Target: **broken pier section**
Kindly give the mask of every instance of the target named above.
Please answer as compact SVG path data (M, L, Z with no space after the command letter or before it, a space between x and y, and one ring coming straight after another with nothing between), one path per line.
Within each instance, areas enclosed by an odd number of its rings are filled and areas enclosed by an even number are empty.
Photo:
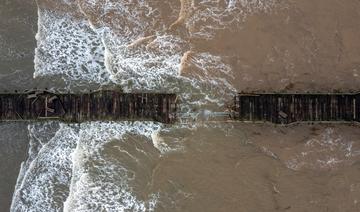
M280 124L285 124L297 122L360 122L360 94L240 94L235 97L235 101L233 118L242 121L261 122L265 121Z
M59 93L55 93L39 90L35 91L20 93L6 93L0 94L0 120L49 120L53 119L68 122L74 122L95 121L148 120L166 123L173 123L178 120L177 107L177 98L175 94L141 93L124 93L112 90L104 90L81 94ZM278 124L287 124L297 122L360 122L360 94L240 94L235 97L235 101L230 114L227 112L221 113L222 116L229 116L233 119L240 121L261 122L270 122Z
M173 123L176 118L176 94L136 93L124 93L116 91L103 90L81 94L57 94L45 91L35 91L23 93L0 94L0 120L39 120L43 119L47 120L52 119L68 122L78 122L100 120L116 121L119 120L148 120L157 121L165 123Z

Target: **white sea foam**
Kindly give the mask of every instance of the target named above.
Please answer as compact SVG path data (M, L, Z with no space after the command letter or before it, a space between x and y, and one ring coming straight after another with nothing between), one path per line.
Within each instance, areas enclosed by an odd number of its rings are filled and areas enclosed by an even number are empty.
M211 0L202 0L193 4L193 7L188 9L194 13L186 20L186 25L192 37L206 39L212 39L215 35L218 30L226 29L230 29L232 28L237 29L241 28L243 23L246 19L248 15L260 12L268 12L275 8L279 6L280 2L277 0L229 0L225 1Z
M147 200L140 200L137 196L133 194L132 189L129 185L130 181L137 177L135 174L128 170L114 159L107 159L103 150L104 146L113 139L117 139L118 142L122 142L121 139L126 133L141 135L150 138L153 132L159 130L160 125L149 122L145 123L136 122L134 123L106 123L94 122L92 123L82 124L79 136L79 142L72 156L73 160L73 175L70 188L70 194L65 203L65 211L123 211L127 210L136 211L152 211L156 205L157 194L151 194ZM118 154L129 154L122 150ZM137 158L132 159L137 160Z
M158 10L152 1L100 1L81 0L76 1L84 18L74 18L69 15L44 9L39 10L39 31L37 36L38 44L35 60L35 76L60 76L69 84L81 82L94 82L100 84L107 84L111 81L120 85L126 91L147 91L184 93L181 98L191 105L224 104L224 98L220 97L231 95L235 90L229 80L233 79L230 67L222 60L221 56L213 55L207 52L195 54L191 61L192 65L203 72L200 76L180 76L181 58L191 48L187 40L180 35L170 34L164 31L168 26L162 22ZM200 34L207 34L211 36L219 29L227 27L234 23L237 28L246 15L260 11L269 11L278 4L276 0L265 1L253 0L237 0L225 1L225 6L218 1L208 0L193 2L188 10L193 10L194 15L188 17L185 23L193 36ZM191 100L186 93L193 93ZM192 99L202 99L197 101Z
M127 91L178 92L183 103L181 111L190 111L195 107L211 104L222 105L235 90L230 83L234 78L231 68L222 57L205 52L195 52L186 64L196 70L189 75L180 75L183 55L191 49L186 38L165 31L166 25L159 22L157 10L145 1L107 1L101 6L102 1L79 1L79 10L85 17L73 17L68 14L43 9L39 9L38 33L36 37L38 44L35 57L35 77L48 77L59 76L69 85L79 82L105 84L112 82L119 84ZM160 125L152 123L104 123L96 122L72 126L62 125L53 138L39 146L40 150L30 154L28 166L24 165L23 174L20 178L13 200L13 211L22 210L44 211L59 210L63 207L65 211L122 211L127 210L138 211L153 210L157 202L158 194L150 194L145 200L137 197L128 183L135 177L134 173L113 161L104 159L103 147L115 137L120 143L123 136L129 133L146 136L163 153L181 149L181 144L176 141L167 145L160 135ZM229 1L225 14L213 8L195 14L187 23L190 28L196 26L199 20L210 17L215 25L201 27L198 31L190 31L193 36L203 35L212 37L212 30L228 24L225 19L237 12L238 1ZM202 1L198 6L205 7L208 3ZM95 10L99 14L92 14Z
M179 90L179 86L174 86L177 82L175 81L179 74L179 68L180 60L186 46L185 42L178 37L171 35L161 35L156 37L147 43L135 48L120 45L118 49L111 51L110 55L111 57L111 65L110 72L112 73L111 78L113 81L123 86L124 90L131 91L142 90L162 92L163 91L173 92ZM114 46L113 42L109 42L106 46Z
M53 124L42 127L37 124L29 126L30 140L29 159L23 164L14 194L12 202L11 211L47 211L59 211L62 207L64 201L68 194L68 187L70 183L71 175L71 159L69 156L76 145L76 130L61 123L60 127L52 138L48 140L47 134L55 127Z
M294 170L299 170L303 168L318 169L325 169L336 168L338 165L347 163L360 155L360 150L353 147L354 141L345 139L334 130L334 128L326 128L321 134L318 138L313 138L307 141L305 145L301 147L301 152L293 155L286 163L287 167Z
M230 81L234 79L233 73L231 68L222 58L222 57L205 52L197 53L199 52L189 52L183 56L188 58L182 60L182 64L181 70L184 72L184 66L191 70L188 73L183 73L182 79L185 81L190 81L193 89L191 93L197 93L202 94L198 98L197 105L205 105L209 104L214 103L221 106L226 102L228 102L232 97L236 90L232 85ZM188 101L190 99L184 99Z
M105 1L107 2L79 1L79 9L85 17L77 18L44 9L39 10L39 31L37 36L38 44L35 60L35 77L41 76L45 77L60 76L69 85L92 82L102 85L112 82L120 85L125 91L171 92L179 93L181 102L186 103L180 106L181 111L190 111L195 107L207 107L207 105L218 105L222 106L229 96L235 92L229 80L233 79L231 68L218 56L212 55L208 52L195 54L189 63L194 68L201 71L189 76L180 76L181 60L190 47L187 41L180 36L163 32L166 27L164 23L159 23L157 9L152 7L147 1L140 1L138 6L132 2ZM110 12L112 18L110 22L107 17ZM99 14L94 19L94 11ZM152 35L146 37L146 33Z
M104 83L110 81L104 65L104 47L100 37L89 26L88 21L73 17L69 15L45 9L39 9L38 22L37 47L35 53L35 70L34 77L59 76L65 80L68 84L77 83L73 81Z
M161 128L161 130L157 130L152 133L151 136L152 141L155 148L159 150L162 155L168 154L174 152L180 152L184 150L183 138L176 133L177 130L181 131L195 128L195 126L187 125L176 125L169 128ZM172 136L168 137L165 135L170 135ZM165 139L163 135L168 138Z
M123 34L119 34L117 29L110 29L107 23L94 23L89 20L76 18L65 14L61 14L43 9L39 11L39 31L37 36L38 46L36 53L35 77L44 77L61 76L70 86L74 81L93 82L101 84L106 84L112 81L117 83L130 92L135 90L185 92L183 98L196 105L198 100L189 95L193 92L206 97L204 102L216 99L207 93L203 95L201 80L206 80L212 83L222 83L209 77L203 79L180 77L180 60L189 47L181 37L164 33L156 34L148 39L142 40L135 46L130 45L144 36L143 31L152 23L144 24L144 19L138 18L135 12L125 11L120 2L106 7L104 13L112 10L118 13L124 12L123 18L128 18L129 26L119 25ZM121 139L124 134L132 133L154 138L154 144L162 153L181 149L181 144L176 141L167 145L155 132L159 132L159 125L151 123L96 123L82 124L75 129L64 125L51 140L55 150L59 149L57 161L52 156L52 161L46 161L48 152L41 149L40 157L45 159L44 166L51 165L53 171L39 180L30 168L24 168L25 176L20 182L13 203L13 209L22 208L39 211L46 210L61 210L63 201L65 211L96 211L100 210L113 211L133 210L138 211L152 210L156 204L158 194L154 193L149 195L146 200L140 199L133 193L129 183L133 178L133 173L120 165L104 159L102 153L103 146L113 138ZM207 54L200 54L192 62L205 73L213 72L216 68L223 74L231 74L227 66L222 63L218 57ZM37 204L27 204L21 200L24 196L24 191L34 194L32 201L42 198ZM52 198L51 192L60 188L63 192L61 198L56 199ZM39 186L47 182L52 190L41 190ZM60 176L65 175L61 180L51 181L55 174ZM29 181L34 182L31 187L24 187ZM82 12L86 15L87 10L83 7ZM210 57L210 62L205 61ZM63 148L65 152L59 150Z
M161 125L150 122L124 122L116 123L90 122L78 125L70 125L53 123L44 125L40 124L30 125L29 129L31 145L27 161L23 164L14 195L12 203L11 211L60 211L64 206L65 211L98 211L102 209L106 211L122 211L126 209L131 209L135 211L142 211L149 210L155 207L157 194L150 194L148 200L140 200L134 195L128 182L135 177L132 172L112 160L105 159L102 153L103 146L114 139L121 140L122 136L129 133L146 137L151 143L151 135L156 131L160 130ZM55 129L56 133L49 133Z

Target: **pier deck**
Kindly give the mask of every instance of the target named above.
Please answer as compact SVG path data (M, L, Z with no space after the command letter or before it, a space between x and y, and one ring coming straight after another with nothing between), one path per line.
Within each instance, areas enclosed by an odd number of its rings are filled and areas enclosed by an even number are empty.
M264 121L279 124L287 124L297 122L360 122L360 94L240 94L235 97L235 101L233 118L242 121L260 122Z
M98 91L85 94L57 94L45 91L32 91L34 92L22 93L0 94L0 120L48 120L53 119L68 122L77 122L101 120L115 121L120 120L151 120L166 123L173 123L176 118L176 94L127 93L113 91Z
M66 122L103 121L117 121L128 120L133 121L137 120L142 121L150 120L165 123L173 123L178 121L176 94L134 93L124 93L116 91L103 90L88 93L78 94L59 94L46 91L36 91L20 93L0 93L0 120L58 120ZM224 117L227 113L234 120L246 122L271 122L277 124L288 124L296 122L360 122L360 94L240 94L235 97L234 104L230 113L225 112L220 114Z

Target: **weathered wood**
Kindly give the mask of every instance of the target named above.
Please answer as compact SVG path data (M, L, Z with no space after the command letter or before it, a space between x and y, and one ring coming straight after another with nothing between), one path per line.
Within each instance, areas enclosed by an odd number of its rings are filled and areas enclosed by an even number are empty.
M136 93L124 93L105 90L82 94L57 94L45 91L35 91L24 93L0 94L0 120L37 120L56 119L68 122L79 122L101 120L115 121L122 120L151 120L166 123L171 123L175 121L176 117L176 94L158 94Z
M360 122L360 94L255 94L239 94L235 99L234 107L233 109L234 113L233 117L237 120L244 121L254 121L252 122L263 121L285 124L296 122L335 122L339 121L344 122Z

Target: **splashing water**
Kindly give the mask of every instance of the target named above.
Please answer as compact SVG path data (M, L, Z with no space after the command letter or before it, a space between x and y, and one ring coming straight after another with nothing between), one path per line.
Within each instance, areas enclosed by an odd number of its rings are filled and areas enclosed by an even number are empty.
M168 3L140 0L123 1L107 0L63 0L56 3L77 9L74 14L41 6L38 11L38 22L37 47L35 53L35 78L45 78L59 77L64 80L70 90L80 84L96 83L100 86L111 84L120 85L125 91L170 92L178 93L181 101L180 111L185 113L198 109L216 110L219 105L223 107L236 91L232 83L234 75L228 58L210 51L195 48L192 41L195 37L211 41L219 30L230 27L241 28L241 24L248 14L264 11L269 11L276 5L276 1L243 0L217 1L176 1ZM183 151L182 143L178 140L171 144L166 144L159 134L165 131L162 125L149 122L121 123L109 123L96 122L77 125L50 123L44 125L36 124L29 125L30 143L29 158L23 165L18 181L12 204L12 211L127 211L153 211L158 202L159 192L150 192L139 198L131 184L138 177L138 173L125 165L123 161L108 157L108 151L113 151L131 164L135 164L148 172L141 164L149 160L139 161L139 155L155 160L165 153L173 151ZM159 152L145 153L136 148L136 156L125 147L133 135L141 136L141 143L152 142Z

